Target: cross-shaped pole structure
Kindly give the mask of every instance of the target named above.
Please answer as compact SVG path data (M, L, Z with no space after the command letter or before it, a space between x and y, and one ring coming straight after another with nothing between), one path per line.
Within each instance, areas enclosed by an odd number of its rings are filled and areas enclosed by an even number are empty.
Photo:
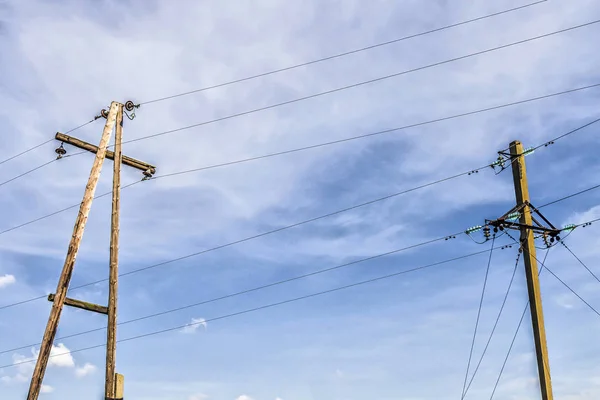
M157 171L153 165L122 155L122 135L124 108L131 112L136 106L129 100L124 104L112 102L108 111L102 109L101 116L107 119L99 145L97 146L59 132L55 136L62 144L56 151L60 159L66 152L63 142L96 154L76 221L63 268L55 294L50 294L47 299L53 303L29 389L27 400L37 400L41 389L43 379L52 348L63 306L66 305L98 313L108 315L106 364L105 399L110 400L119 400L123 398L123 376L115 373L118 272L118 255L120 200L120 181L121 163L143 171L146 180ZM109 275L109 290L108 307L66 297L76 258L95 192L103 163L105 158L114 159L112 202L110 252ZM106 150L113 130L115 130L115 147L114 152Z

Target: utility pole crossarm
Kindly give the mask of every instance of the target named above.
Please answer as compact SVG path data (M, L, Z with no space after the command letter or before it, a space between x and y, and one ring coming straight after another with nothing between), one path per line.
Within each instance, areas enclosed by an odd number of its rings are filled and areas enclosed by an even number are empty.
M55 134L55 139L61 142L69 144L81 149L86 150L92 153L97 153L98 149L98 146L89 143L77 138L58 132ZM144 172L148 171L152 175L156 173L156 167L148 163L123 155L122 158L122 164L135 168ZM105 157L114 161L114 152L107 149Z

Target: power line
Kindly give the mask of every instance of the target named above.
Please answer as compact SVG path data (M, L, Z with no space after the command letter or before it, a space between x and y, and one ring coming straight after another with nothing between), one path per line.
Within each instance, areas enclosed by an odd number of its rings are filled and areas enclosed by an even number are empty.
M551 274L561 283L577 297L585 304L595 313L599 316L600 316L600 312L597 310L589 303L585 300L573 289L565 282L553 272L549 269L546 266L546 268L550 274Z
M123 325L172 313L186 309L215 302L253 292L280 285L294 281L340 269L405 251L455 237L465 233L466 232L459 232L451 234L387 252L332 267L319 270L313 272L282 280L222 296L199 302L193 303L167 310L128 320L118 323L118 325ZM500 318L513 282L519 260L519 256L517 258L509 286L497 318L489 338L469 384L464 392L465 397L476 375L480 365L485 355ZM59 340L75 337L95 332L106 329L106 327L101 327L57 338ZM0 354L3 354L39 345L39 342L25 346L14 348L8 350L0 351ZM516 239L510 235L507 235L516 243ZM582 225L589 223L589 221L581 224ZM492 246L490 252L495 248ZM500 249L505 249L503 245Z
M516 330L514 334L506 356L504 360L498 377L496 381L491 395L490 400L493 400L494 396L503 373L514 344L521 326L524 318L529 307L530 302L528 300L521 317ZM550 248L548 248L545 254L543 262L540 262L541 266L538 272L538 278L542 272L545 267L545 264Z
M211 248L152 265L133 270L122 274L120 276L130 275L186 259L234 245L295 227L349 211L395 197L449 180L462 176L471 174L473 171L458 174L412 188L406 190L382 197L326 214L296 223L248 237ZM46 298L48 296L44 295L0 306L1 310L28 303ZM104 282L107 280L103 279L70 288L70 291ZM139 180L124 187L123 188L139 183ZM600 220L600 219L590 221L587 223L592 223ZM97 197L105 196L111 193L106 193ZM487 166L475 170L475 171L486 168ZM69 209L79 205L75 205L68 208ZM568 199L573 196L567 196Z
M588 268L586 264L569 248L564 241L565 240L561 240L561 243L573 256L592 276L599 282L600 282L600 278L596 275L594 273L590 268Z
M571 135L590 126L599 122L600 122L600 118L598 118L584 125L565 133L545 143L539 145L533 148L532 150L536 150L542 147L544 147L550 145L559 140L563 138Z
M0 165L17 158L34 150L45 145L54 141L54 139L50 139L21 152L8 158L4 160L0 161ZM95 121L98 118L95 118L66 132L65 133L67 134L84 127L89 124Z
M326 61L381 47L422 36L475 22L519 10L546 2L548 0L543 0L521 6L471 19L422 32L383 42L353 50L348 51L287 67L276 69L271 71L234 80L202 88L143 102L139 105L144 105L163 101L175 98L205 91L247 81L262 77Z
M479 304L475 326L471 345L468 360L467 370L466 371L462 391L461 400L464 399L467 382L470 368L472 357L476 339L477 331L479 326L479 322L486 288L492 259L493 252L491 249L489 256L485 274L483 286ZM492 239L491 248L493 250L496 238L495 234Z
M49 165L53 163L58 160L55 158L50 161L33 168L5 181L0 183L0 187L5 185L16 180L29 174L40 169Z
M452 116L405 126L397 128L330 142L323 143L254 157L243 159L186 170L158 176L151 179L152 180L195 172L243 163L301 151L360 138L408 128L419 126L483 112L551 97L596 87L600 86L600 83L592 85L533 98L484 109L469 112ZM1 231L0 235L4 234L69 210L79 206L79 202L71 206ZM551 145L556 138L535 147L538 148ZM76 156L82 154L87 154L86 150L65 156L63 158ZM568 135L592 124L588 123L583 126L571 131L567 132ZM124 189L139 183L141 181L136 181L121 188ZM108 192L95 197L95 199L112 193ZM600 187L599 185L585 190L589 191ZM575 196L584 192L571 195ZM547 204L538 208L540 208L551 204ZM479 170L475 168L473 171ZM597 120L592 122L594 124Z
M443 264L464 259L489 252L490 249L476 252L430 264L386 275L331 289L278 302L272 303L262 306L244 310L239 312L232 313L209 319L200 322L187 324L142 334L119 340L117 342L124 342L131 341L168 332L179 330L191 326L195 326L207 322L212 322L266 309L294 302L327 294L363 285L426 269ZM105 346L105 344L101 344L58 354L52 355L49 357L57 357L67 354L71 354ZM0 369L33 362L33 359L15 363L9 365L1 366Z
M491 395L490 400L493 400L493 398L502 375L511 352L515 341L530 303L528 301L523 312L519 323L515 332L513 336L512 341L495 384ZM574 294L593 311L600 316L600 313L586 301L578 294L567 284L548 268L545 264L546 258L549 252L547 251L543 261L541 261L535 257L536 261L542 266L539 270L538 275L539 277L544 269L551 273L556 279L566 287ZM600 218L595 220L589 221L590 222L597 222ZM524 251L528 251L525 248Z
M544 204L538 208L549 206L554 204L568 199L588 192L596 189L600 188L600 184L588 188L580 191L569 195L558 199L548 203Z
M396 131L403 130L445 121L499 109L564 94L600 86L599 84L598 84L556 93L524 100L491 107L454 115L398 127L388 129L341 139L303 147L272 153L264 155L217 164L166 174L151 178L152 179L160 179L166 177L184 174L222 167L288 154L327 146L380 135ZM566 133L559 137L543 143L535 148L536 149L553 144L556 140L581 130L595 123L600 121L600 118L593 121ZM77 153L73 155L82 154L83 153Z
M380 135L393 132L427 125L478 114L486 112L518 105L584 90L599 87L600 83L590 85L526 99L494 106L462 113L397 127L341 139L272 153L248 158L235 160L192 169L162 175L151 178L151 180L161 179L162 178L223 167L279 156L332 145L339 144L351 141ZM579 127L549 141L547 141L535 147L535 149L549 146L559 139L579 131L599 121L600 119L596 120ZM87 151L82 151L62 157L74 157L83 154L87 154Z
M67 207L45 215L37 218L1 231L0 230L0 235L13 231L48 218L80 206L80 203L78 203ZM140 181L136 181L121 187L123 189L130 187L142 182ZM95 196L94 199L96 199L110 195L113 192L107 192L100 195Z
M183 256L156 264L137 269L120 274L119 277L125 276L137 273L196 256L228 247L279 232L339 214L373 204L431 186L463 176L471 174L474 171L468 171L421 185L385 196L381 197L336 211L271 230L221 245ZM6 305L0 306L0 310L46 298L46 295L37 297ZM70 291L104 282L108 279L103 279L70 288ZM489 165L478 168L478 170L489 167ZM74 208L79 205L74 205L69 208ZM100 196L108 195L110 193L106 193Z
M219 301L280 285L305 278L314 276L366 262L420 247L445 240L449 237L464 234L464 232L459 232L430 240L376 255L335 266L293 277L241 291L211 299L182 306L168 310L120 322L116 325L123 325L180 311L186 309ZM54 340L61 340L99 331L107 329L105 327L102 327L57 338ZM41 343L35 343L26 346L0 351L0 354L3 354L36 346Z
M216 321L265 309L297 301L362 285L425 269L435 266L485 253L490 252L496 249L501 249L505 246L503 246L461 256L399 272L363 281L316 293L262 306L205 320L204 322L191 323L174 327L151 332L119 340L119 342L125 342L182 329L186 327L197 325L201 323ZM105 346L105 344L101 344L49 356L56 357L67 354L71 354ZM24 361L2 366L1 365L0 369L33 362L33 360ZM526 307L518 327L517 334L527 309ZM575 293L566 283L559 279L562 283ZM552 273L541 261L542 267ZM516 337L516 333L513 339L513 344ZM542 268L539 272L541 275Z
M50 139L50 140L43 142L17 154L10 157L1 161L0 160L0 165L1 165L12 160L30 152L49 143L53 141L55 139Z
M490 400L493 400L496 391L501 378L507 363L509 357L517 337L524 318L526 314L529 307L529 300L525 307L523 312L516 330L514 334L506 356L504 360L498 377L496 381L491 395ZM543 271L540 269L540 273Z
M537 40L562 33L589 26L599 23L600 19L586 23L545 34L499 46L442 61L384 76L348 85L302 97L254 109L211 120L145 136L129 140L123 142L123 144L135 142L152 138L210 124L243 116L267 110L302 101L338 92L400 76L442 65L466 59L480 55L503 49Z
M471 378L464 392L463 399L465 398L475 378L483 360L488 349L492 339L495 332L504 309L514 280L520 259L521 253L522 255L520 248L515 262L515 263L510 281L503 300L499 311L494 324L480 358L478 362Z

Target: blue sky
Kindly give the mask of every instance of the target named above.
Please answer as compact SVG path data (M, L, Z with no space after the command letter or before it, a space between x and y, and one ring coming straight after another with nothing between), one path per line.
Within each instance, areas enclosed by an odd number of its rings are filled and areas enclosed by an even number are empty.
M113 100L143 102L319 58L522 5L525 1L320 1L166 2L133 0L93 2L28 0L0 2L0 116L4 159L87 121ZM117 370L125 376L127 397L151 400L255 400L454 399L460 397L488 255L483 255L285 305L119 344ZM598 117L598 88L508 108L317 149L142 183L122 191L120 270L124 273L308 219L488 164L514 139L535 146ZM124 154L156 164L159 175L350 137L588 85L600 83L596 40L599 24L522 45L274 109L124 145ZM486 170L298 227L121 278L119 321L129 320L442 237L499 216L514 205L511 175ZM523 10L354 55L192 95L141 106L134 121L125 120L125 141L399 72L584 23L600 18L600 4L592 0L550 1ZM120 339L225 315L488 249L462 236L283 285L118 327ZM569 400L592 400L600 395L599 345L596 340L600 319L548 273L541 280L555 398ZM73 209L0 235L0 306L54 292L77 210ZM92 162L91 154L64 159L0 187L0 231L79 202ZM533 204L540 204L598 184L598 124L539 150L526 158ZM102 398L105 350L98 348L54 358L46 373L44 399ZM0 366L33 357L42 336L51 304L41 300L0 310L0 351L27 345L26 349L0 354ZM528 297L521 263L501 321L467 398L488 398ZM71 286L107 278L111 203L108 196L94 201ZM530 321L527 315L494 399L505 400L536 398L538 388ZM495 250L473 359L478 360L492 327L514 267L516 249ZM600 308L598 284L565 249L558 247L550 251L547 265L591 304ZM600 218L600 189L543 209L557 226ZM599 224L573 232L566 243L598 275ZM33 364L20 364L0 370L0 394L7 399L24 398ZM49 144L0 166L0 182L54 158L55 145ZM65 308L58 337L104 326L104 317ZM103 344L105 331L56 341L58 352ZM106 283L75 291L69 296L105 304ZM97 144L103 126L98 120L73 134ZM107 162L96 193L111 190L111 166ZM140 171L124 168L123 184L141 179Z

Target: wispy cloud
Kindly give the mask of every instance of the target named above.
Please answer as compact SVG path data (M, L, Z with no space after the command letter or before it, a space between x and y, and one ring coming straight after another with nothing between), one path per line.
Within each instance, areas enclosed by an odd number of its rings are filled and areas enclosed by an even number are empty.
M190 323L188 325L181 329L181 332L184 333L189 334L197 332L197 330L201 327L203 327L205 331L207 328L207 324L204 318L192 318Z
M5 274L5 275L0 276L0 288L2 288L10 285L15 283L16 281L14 275Z
M75 372L76 376L81 378L94 373L97 369L98 368L94 365L90 363L86 363L82 366L76 368Z
M120 272L127 272L217 247L214 251L123 276L119 283L119 321L207 300L453 233L501 214L515 205L510 170L496 176L489 169L227 247L223 245L486 165L514 138L534 146L598 117L599 90L594 89L324 147L145 182L122 191L121 206ZM153 400L191 396L232 399L249 392L256 399L355 398L394 397L447 399L460 390L460 359L466 363L486 259L476 258L225 319L215 318L483 249L467 239L459 238L196 307L192 315L176 312L119 326L119 336L126 339L190 322L181 335L156 335L122 343L119 364L152 382L129 383L128 396ZM8 2L0 14L2 159L89 120L112 100L139 102L230 81L521 5L523 0L451 2L302 1L190 2L177 9L165 2L129 1L126 8L111 0L98 5L73 0L47 1ZM155 164L160 175L326 142L485 108L600 81L596 38L599 26L585 28L339 92L124 145L124 154ZM580 0L559 5L550 1L519 11L368 51L158 103L143 104L123 127L126 140L207 121L420 67L589 21L600 12L598 0ZM78 207L0 235L2 304L40 296L56 287ZM0 231L79 203L93 157L89 154L64 158L0 188ZM597 180L598 127L589 127L527 157L530 190L536 204L580 190ZM592 335L599 328L583 307L564 308L557 301L567 291L549 275L541 277L551 353L567 358L553 369L553 381L567 382L600 351ZM111 196L95 199L73 275L72 286L107 278ZM527 298L521 272L473 389L473 397L488 396ZM54 360L48 382L57 389L45 398L88 398L99 392L102 381L71 379L103 362L103 351L86 351ZM49 303L44 299L0 311L0 342L8 348L39 343L48 315ZM496 252L482 319L482 333L491 327L514 264L515 248ZM600 194L590 192L543 210L552 222L576 223L599 216ZM511 358L498 397L515 398L531 394L532 362ZM550 251L548 265L591 300L595 292L585 271L558 248ZM55 158L54 142L0 166L0 182ZM596 271L600 247L595 226L575 231L566 241ZM65 309L58 337L106 325L101 316ZM14 365L0 378L7 398L23 398L32 367ZM59 352L105 343L104 331L66 338ZM106 282L73 292L72 297L105 304ZM71 134L96 144L104 121L99 120ZM110 192L112 161L105 162L96 194ZM580 381L561 391L567 398L585 390L598 391L592 382ZM532 351L526 331L515 346L516 355ZM123 167L123 184L141 180L140 172ZM213 333L190 345L207 321ZM342 385L334 372L339 368L348 374ZM15 358L11 351L0 356L8 366ZM17 356L20 360L36 358L36 352ZM97 51L109 48L111 62ZM66 379L72 392L60 393ZM410 367L396 360L411 359ZM425 379L435 373L434 385Z
M45 394L54 392L54 388L51 386L50 385L42 384L40 391L41 393L45 393Z

